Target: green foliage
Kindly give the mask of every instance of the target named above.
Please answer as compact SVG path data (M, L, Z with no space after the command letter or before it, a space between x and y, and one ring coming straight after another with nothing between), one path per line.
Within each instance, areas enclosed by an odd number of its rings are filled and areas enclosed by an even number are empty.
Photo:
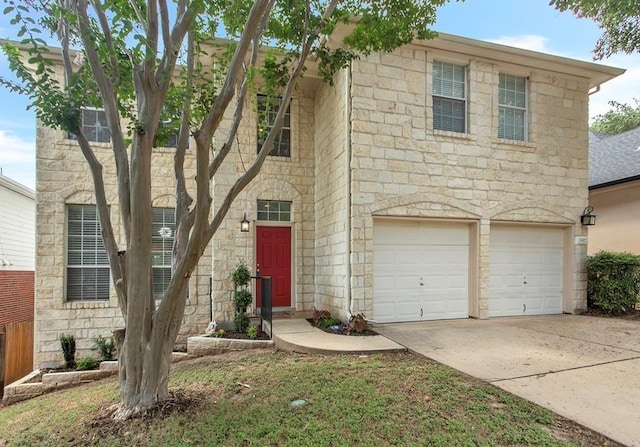
M255 340L257 339L259 331L259 327L255 325L252 325L247 328L247 335L250 339Z
M635 106L625 103L621 103L614 101L609 102L613 109L601 115L596 116L594 122L590 128L592 131L610 135L615 135L640 127L640 100L633 99Z
M83 371L96 369L99 365L98 361L92 357L84 357L77 361L76 370L79 371Z
M587 259L588 293L590 307L599 308L610 314L617 314L630 311L640 299L640 256L628 253L617 253L602 251Z
M561 11L571 11L579 17L584 17L594 20L602 30L603 34L597 43L594 52L597 59L606 58L617 52L631 53L640 51L640 34L638 30L640 23L640 2L633 0L614 1L610 0L550 0L550 5Z
M67 334L61 333L59 339L63 353L63 355L65 362L65 366L68 368L75 368L76 365L75 360L76 345L75 336L71 334Z
M234 319L234 323L235 329L239 332L246 332L250 324L250 319L246 312L240 312L235 315Z
M215 338L223 338L225 333L224 329L220 329L215 329L211 335Z
M332 317L328 310L322 310L314 309L312 316L313 325L321 329L326 329L332 326L340 325L343 323L340 319Z
M242 287L246 287L249 285L251 278L251 274L245 262L246 261L241 261L233 272L232 275L232 280L236 288Z
M114 338L111 336L107 338L103 338L102 336L98 336L98 338L94 339L94 345L93 350L98 351L99 354L102 361L111 361L115 359L116 347Z
M239 309L246 309L252 302L252 293L248 290L243 289L241 290L237 290L234 292L233 301L235 307Z

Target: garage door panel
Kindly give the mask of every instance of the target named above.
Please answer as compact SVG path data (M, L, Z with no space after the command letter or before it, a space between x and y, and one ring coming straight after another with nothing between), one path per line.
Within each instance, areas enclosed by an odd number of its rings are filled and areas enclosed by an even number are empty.
M563 230L555 228L515 227L496 226L491 228L490 245L490 281L489 316L511 316L561 313L562 307Z
M374 229L374 319L378 321L414 321L426 319L463 318L468 315L469 226L465 224L439 223L412 221L376 222Z

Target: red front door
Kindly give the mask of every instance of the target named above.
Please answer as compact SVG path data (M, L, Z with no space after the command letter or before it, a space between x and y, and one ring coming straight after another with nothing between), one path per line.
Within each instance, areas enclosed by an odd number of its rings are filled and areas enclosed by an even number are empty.
M280 227L258 226L256 230L257 247L256 262L259 267L261 276L270 276L272 279L272 303L273 307L291 307L291 227ZM257 305L260 306L260 291L258 286L257 297Z

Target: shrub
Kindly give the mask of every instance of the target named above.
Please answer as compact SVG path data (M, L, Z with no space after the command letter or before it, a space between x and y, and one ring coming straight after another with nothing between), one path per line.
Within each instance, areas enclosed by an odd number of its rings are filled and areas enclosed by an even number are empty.
M99 363L97 360L92 357L85 357L78 360L76 370L81 371L96 369L98 367Z
M74 335L70 334L66 334L62 333L59 337L60 342L63 353L66 368L74 369L76 365L75 360L76 343Z
M590 308L598 308L610 314L624 313L632 310L640 298L640 256L628 253L618 253L603 251L587 258L588 304Z
M252 295L250 291L246 290L238 290L234 292L233 302L236 308L241 309L246 309L252 302Z
M340 325L343 323L340 319L332 317L328 310L322 310L314 309L312 317L313 325L321 329L326 329L332 326Z
M349 335L353 332L360 333L364 332L368 328L368 323L364 314L360 313L355 315L351 315L348 324L347 322L346 334Z
M212 337L219 338L223 338L225 333L224 329L217 329L217 328L213 331L212 336Z
M236 268L232 274L232 281L236 287L245 287L249 285L251 278L251 274L245 262L241 261Z
M103 338L102 336L98 336L98 338L94 339L94 345L93 350L98 351L99 354L102 361L111 361L115 359L115 355L116 349L115 342L113 337Z
M248 315L244 312L240 312L234 317L234 321L235 329L240 332L246 332L247 329L250 323L250 319Z
M258 336L259 331L259 327L255 325L252 325L248 327L247 332L247 336L252 340L256 340Z

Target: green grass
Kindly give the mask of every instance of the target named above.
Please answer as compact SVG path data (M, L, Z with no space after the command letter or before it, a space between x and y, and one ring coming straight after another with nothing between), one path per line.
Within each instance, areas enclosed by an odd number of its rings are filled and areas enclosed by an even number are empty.
M582 429L563 437L572 442L555 439L550 433L559 431L552 413L491 386L459 374L449 368L409 354L391 354L367 356L306 356L283 353L252 355L221 362L219 358L207 358L175 366L169 385L195 400L190 408L168 412L161 418L150 417L128 421L118 426L96 420L118 397L118 385L112 380L52 394L0 410L0 446L42 446L77 445L116 446L355 446L417 445L438 446L557 446L580 445L583 436L596 436ZM302 398L307 403L300 407L291 407L290 402Z

